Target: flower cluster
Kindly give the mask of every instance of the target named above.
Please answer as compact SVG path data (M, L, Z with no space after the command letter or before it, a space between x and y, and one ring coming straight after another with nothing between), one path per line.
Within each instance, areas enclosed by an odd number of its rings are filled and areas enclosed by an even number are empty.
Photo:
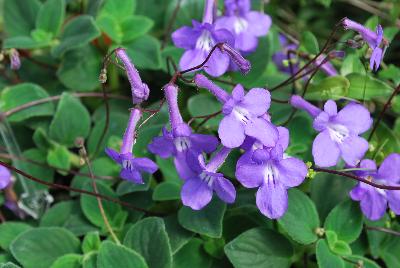
M271 104L271 94L266 88L253 88L247 91L241 84L236 84L230 94L203 74L195 73L192 81L199 88L208 90L222 105L221 113L223 117L218 126L218 138L212 135L198 134L183 119L178 104L179 89L176 83L176 75L163 89L169 113L169 125L162 128L162 135L154 138L148 146L150 152L162 158L173 158L177 173L183 181L181 192L182 204L198 211L205 207L213 197L213 193L226 203L233 203L236 198L236 191L232 181L219 171L232 150L240 149L243 153L237 162L235 176L238 182L246 188L257 188L256 197L256 204L262 214L271 219L277 219L284 215L288 207L288 189L300 185L308 174L308 167L303 161L285 153L290 143L289 130L284 127L274 125L268 112ZM244 74L248 73L252 65L240 53L250 53L256 49L259 37L267 34L271 24L270 16L254 11L250 11L250 0L226 0L224 16L216 18L215 0L206 0L204 14L202 23L193 20L193 27L184 26L171 34L175 46L186 49L180 61L180 68L185 70L179 75L205 67L204 71L212 76L220 76L228 70L239 70ZM293 95L288 102L295 108L305 110L313 119L313 127L318 133L313 143L312 152L315 164L320 167L331 167L339 164L342 159L346 166L357 170L355 175L384 184L400 185L400 154L389 155L378 170L372 160L363 159L369 147L368 141L360 136L371 128L372 120L369 111L362 105L355 102L348 102L340 111L333 100L328 100L321 109L297 95ZM106 153L122 167L120 176L124 179L137 183L143 183L141 172L154 173L157 169L156 163L147 158L135 158L132 153L135 137L136 126L142 115L139 105L148 98L150 90L142 80L124 49L115 49L116 55L124 64L131 86L133 103L137 108L131 109L128 125L124 135L120 152L107 148ZM361 202L361 209L368 218L374 220L379 219L384 214L387 204L396 213L400 213L400 195L397 191L379 190L361 181L350 193L351 198ZM378 68L382 55L383 32L379 25L375 33L346 18L342 21L345 28L358 31L374 51L372 58L371 68ZM315 58L314 65L319 67L329 76L337 76L337 71L328 60L334 57L343 57L343 51L332 51ZM297 45L288 43L285 37L281 35L280 40L284 51L273 55L279 69L288 71L283 63L288 51L297 49ZM299 63L295 62L292 72L299 69Z

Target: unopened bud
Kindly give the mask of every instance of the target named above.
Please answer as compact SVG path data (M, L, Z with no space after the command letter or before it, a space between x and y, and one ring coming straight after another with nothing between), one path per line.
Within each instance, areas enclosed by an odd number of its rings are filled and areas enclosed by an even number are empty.
M18 51L15 49L11 49L9 54L10 60L10 68L13 70L17 70L21 67L21 63Z
M102 83L102 84L106 83L107 79L107 71L104 67L103 70L102 68L100 72L99 79L100 83Z
M243 74L247 74L250 70L251 69L251 65L249 61L244 58L239 52L227 44L225 42L221 47L221 51L227 53L231 59L238 67Z

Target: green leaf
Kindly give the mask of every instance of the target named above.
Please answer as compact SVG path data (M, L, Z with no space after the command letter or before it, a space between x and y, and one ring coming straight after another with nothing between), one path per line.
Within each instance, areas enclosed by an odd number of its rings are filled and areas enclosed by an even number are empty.
M311 84L309 87L305 97L308 100L317 100L340 99L344 96L347 96L350 83L345 77L341 76L327 77L320 81L316 84Z
M29 36L31 31L35 28L35 23L37 15L40 9L41 5L40 1L36 0L4 0L3 6L2 15L4 15L4 25L3 29L5 29L8 36L12 37L19 36Z
M296 189L291 189L288 194L289 194L289 205L287 210L283 217L278 220L279 224L282 226L292 239L302 244L309 244L315 242L318 238L315 231L320 225L319 217L314 204L309 197L302 192Z
M173 262L173 267L176 268L198 267L205 268L210 267L212 259L206 253L203 248L203 241L198 238L194 238L185 245L174 255Z
M339 255L351 255L352 253L352 251L349 245L349 244L342 240L340 240L338 239L338 235L333 231L327 230L325 233L328 244L331 251Z
M270 267L278 268L282 267L290 267L293 250L292 246L288 240L283 236L271 230L260 228L253 228L241 234L225 246L225 252L228 258L234 266L236 268L245 268L249 267L256 268L261 267L265 268Z
M48 268L57 258L66 254L79 252L79 240L71 233L65 229L56 227L51 227L49 228L37 228L28 230L17 237L12 243L10 247L12 253L16 260L26 268Z
M27 49L33 49L45 47L50 45L51 44L51 40L47 39L41 40L36 40L30 36L18 36L14 37L8 38L4 40L4 48L8 48Z
M346 258L354 262L362 262L364 268L381 268L381 266L379 265L374 261L365 257L356 255L351 255L353 256L347 256ZM355 265L349 262L345 262L345 267L348 268L353 268L354 266ZM391 267L389 266L388 266L389 268Z
M78 254L67 254L60 257L52 264L50 268L81 268L81 264L83 260L83 256L82 256Z
M178 184L181 184L181 179L180 179L175 167L174 162L174 160L170 158L166 159L161 158L158 156L156 156L156 162L162 174L165 181Z
M85 234L96 230L96 228L87 221L82 212L78 201L64 201L56 204L47 211L42 217L40 221L40 227L63 227L67 229L73 233L77 236L81 236Z
M161 46L159 40L149 35L144 35L140 38L136 39L131 42L123 44L124 47L126 47L128 55L134 62L136 67L140 69L147 69L156 70L161 68Z
M153 217L148 217L135 224L127 233L124 240L124 245L136 251L143 256L150 268L167 267L171 267L172 261L172 255L168 237L163 220L161 218ZM153 256L156 252L157 257Z
M218 238L222 236L222 223L223 219L226 209L226 204L218 199L214 198L206 207L201 210L193 210L189 207L184 206L179 210L178 215L178 221L185 229L201 234L211 237Z
M151 178L150 174L146 173L143 173L142 175L144 182L143 184L136 184L125 180L121 181L116 190L117 195L122 196L130 193L146 191L150 188Z
M364 75L366 74L366 70L364 66L359 58L359 56L355 54L349 54L351 55L347 55L343 62L341 66L340 72L342 76L345 76L352 73L358 73L362 75ZM380 71L379 74L381 73Z
M75 141L78 137L85 139L89 135L90 127L90 115L85 106L75 97L67 93L63 93L60 100L55 114L49 128L49 134L50 138L66 146L71 147L75 147Z
M323 268L344 268L344 262L342 259L331 252L326 242L326 241L321 239L317 242L316 249L316 253L318 265L318 267Z
M367 100L371 100L372 98L381 97L387 97L392 93L393 89L387 84L375 78L356 73L353 73L346 76L350 83L350 86L348 92L348 97L355 99Z
M301 38L301 45L304 46L306 52L310 53L315 55L319 53L319 47L318 42L314 34L309 31L306 31L302 33Z
M98 205L97 198L92 196L86 195L82 195L80 203L81 203L81 208L84 214L89 221L95 225L100 227L105 228L105 224L100 212ZM121 219L118 219L123 212L120 205L110 201L102 200L102 203L105 214L110 223L111 226L115 228L120 228L120 222L117 222ZM113 190L106 186L98 181L96 182L98 190L100 194L114 198L118 198L117 197ZM89 191L93 191L92 183L89 181L84 185L84 189Z
M215 98L215 97L210 94L197 94L191 97L190 97L187 103L187 107L191 116L193 117L198 116L202 116L214 113L221 111L221 105ZM207 121L203 126L207 128L211 128L218 129L219 123L222 118L222 115L219 115ZM205 119L204 118L202 119L197 119L193 121L199 123Z
M52 49L52 56L59 57L67 51L73 49L84 46L91 41L101 35L92 17L87 15L81 15L76 17L70 21L65 25L64 30L60 37L60 44Z
M165 227L168 234L172 253L174 254L184 246L194 235L194 233L188 231L180 226L177 217L177 215L171 215L165 218L164 219L165 223Z
M39 166L41 165L31 163L27 161L25 161L21 163L21 165L22 169L26 172L35 177L48 182L53 182L54 172L54 170L45 166ZM46 151L39 150L35 148L33 148L23 152L23 157L41 164L46 164L47 161L46 156ZM35 187L37 189L47 189L48 187L44 185L36 184Z
M102 243L97 259L97 267L100 268L146 268L148 267L145 261L142 256L135 251L124 246L117 245L109 241L106 241ZM155 250L154 254L157 254Z
M92 46L87 45L81 48L72 50L67 52L63 58L59 67L57 71L57 76L62 83L68 88L74 91L91 91L96 89L100 84L98 79L99 75L99 71L101 68L101 61L102 57L98 51Z
M325 221L324 228L326 230L334 231L337 235L338 239L350 243L356 240L359 236L362 230L363 224L363 217L359 208L358 204L352 201L348 200L336 206L329 214Z
M181 185L173 182L163 182L159 184L158 184L154 190L152 198L156 201L177 200L181 199L180 198L180 193Z
M8 251L10 245L15 238L20 234L32 228L30 225L20 222L15 222L7 221L7 222L0 224L0 247L5 250Z
M8 263L0 263L0 268L19 268L21 267L11 262L6 262Z
M105 15L109 15L116 18L117 19L122 20L128 16L132 15L134 13L136 5L136 0L106 0L104 6L102 7L100 16Z
M65 0L47 0L43 5L40 10L38 16L36 20L36 27L45 31L52 34L53 38L57 36L60 30L65 17Z
M14 86L6 87L1 93L1 101L0 106L2 111L7 111L27 103L45 98L49 96L45 90L41 87L37 85L29 83L25 83ZM52 102L45 102L47 103L40 104L27 108L15 113L8 117L9 122L20 122L27 119L34 117L41 116L49 116L54 114L54 106Z
M70 153L68 149L64 146L60 145L56 145L56 146L48 151L47 158L47 163L52 166L62 169L67 170L69 170L71 165L70 157Z
M82 250L84 254L87 254L94 251L98 251L100 247L101 242L100 237L98 232L90 232L85 236L83 241L82 244Z

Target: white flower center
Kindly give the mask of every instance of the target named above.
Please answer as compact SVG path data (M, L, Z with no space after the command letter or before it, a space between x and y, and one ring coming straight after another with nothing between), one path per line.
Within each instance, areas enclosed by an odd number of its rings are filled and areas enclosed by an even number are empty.
M271 183L275 184L274 183L277 178L278 178L279 172L277 168L273 165L269 163L268 163L265 168L264 171L264 181L266 184Z
M328 130L331 138L332 140L338 143L342 143L349 135L349 130L345 126L338 124L329 124L328 126Z
M202 50L206 51L210 51L213 47L214 45L214 41L211 36L211 33L208 31L204 30L198 39L196 43L196 48Z
M250 119L250 115L249 112L245 109L237 106L233 108L232 112L234 115L241 123L246 124L252 119Z
M248 23L245 19L241 17L237 17L235 21L233 27L234 25L234 30L236 34L239 34L245 31L248 27Z
M214 181L214 177L204 172L203 172L199 175L200 179L201 179L205 182L206 182L209 187L212 187L212 185Z
M123 160L122 162L122 166L123 168L128 170L132 170L132 165L130 160Z
M190 148L191 145L190 140L188 137L178 137L174 139L174 143L176 148L178 152L182 152Z

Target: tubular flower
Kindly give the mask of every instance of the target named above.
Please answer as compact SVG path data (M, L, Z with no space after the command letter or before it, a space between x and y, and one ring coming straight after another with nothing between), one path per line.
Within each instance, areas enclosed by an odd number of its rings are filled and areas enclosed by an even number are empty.
M239 84L235 87L230 95L209 80L201 74L197 74L194 79L195 83L200 87L208 89L223 105L222 113L225 115L219 126L218 132L222 143L225 147L232 148L241 146L247 136L252 137L260 141L263 145L271 147L274 146L278 138L278 132L275 126L267 120L264 117L270 105L270 94L267 90L260 88L253 88L246 95L242 86Z
M10 67L12 70L16 70L20 69L21 65L21 62L18 51L15 49L11 49L9 53L10 61Z
M117 56L123 63L124 64L128 79L131 85L132 97L134 105L135 104L140 103L146 100L147 100L150 91L148 85L142 82L142 81L137 70L129 58L124 48L119 48L115 50Z
M360 182L350 191L350 197L356 201L360 201L361 210L368 219L375 220L381 219L386 210L388 203L390 208L395 214L400 215L400 191L396 190L386 190L377 188L362 182ZM372 160L366 159L361 161L360 166L363 170L355 172L357 176L361 176L368 180L384 185L400 185L400 154L393 153L386 157L378 169L375 162Z
M169 84L164 89L169 108L171 131L167 131L167 129L163 127L163 135L159 137L154 138L151 144L148 145L149 151L163 158L174 157L174 161L177 171L181 178L186 179L192 176L193 172L188 164L188 158L199 155L201 152L210 153L214 151L218 145L218 139L215 137L210 135L198 134L193 133L189 126L185 123L184 123L178 108L177 99L177 86Z
M382 60L384 56L385 51L388 45L387 40L383 36L383 30L381 25L376 26L376 32L374 32L362 25L358 23L347 18L344 18L342 21L343 26L346 30L350 29L355 31L359 33L364 41L367 42L368 46L372 49L372 54L370 60L370 69L376 71L379 67Z
M314 129L320 132L314 140L312 150L314 161L318 166L325 167L335 166L338 162L340 157L350 166L356 166L368 150L368 142L359 135L367 131L372 126L372 120L369 111L360 104L352 103L347 104L342 110L338 112L336 104L333 100L329 100L325 103L323 111L303 99L299 96L292 96L290 102L292 106L307 111L314 119L313 125Z
M213 24L214 10L214 0L207 0L206 2L204 14L202 23L192 20L193 27L185 26L180 28L172 33L172 40L175 46L186 50L180 60L179 64L182 71L198 65L205 61L205 60L212 49L216 44L225 42L232 45L234 44L234 39L231 33L225 29L216 29ZM208 74L217 77L225 73L228 69L230 61L229 56L216 49L209 59L204 69Z
M286 211L288 206L288 202L287 189L301 185L307 174L307 166L299 159L291 157L285 157L283 153L288 146L289 138L289 134L286 128L280 128L279 139L276 146L272 148L265 147L254 144L255 147L242 156L238 163L236 171L236 177L243 186L247 188L258 188L256 196L256 203L262 214L272 219L276 219L282 217Z
M151 160L147 158L135 158L132 154L132 148L134 143L135 137L135 130L137 123L141 117L141 112L137 109L132 109L131 112L127 128L124 134L122 145L119 153L111 148L106 148L106 154L116 162L121 165L122 168L120 174L121 178L139 184L144 184L141 173L143 172L152 174L158 169L157 165Z
M181 194L182 201L185 206L188 206L195 210L200 210L210 202L214 191L220 199L227 203L233 203L236 196L236 192L233 184L220 173L217 173L218 168L222 165L231 150L230 148L223 147L209 162L206 166L203 155L198 155L197 159L191 159L191 167L193 171L193 175L187 179L182 187Z
M243 52L250 52L255 50L258 44L258 37L263 36L267 34L271 25L271 19L268 15L255 11L251 11L251 5L250 0L225 0L225 14L216 20L215 25L216 29L227 29L235 36L235 48Z

